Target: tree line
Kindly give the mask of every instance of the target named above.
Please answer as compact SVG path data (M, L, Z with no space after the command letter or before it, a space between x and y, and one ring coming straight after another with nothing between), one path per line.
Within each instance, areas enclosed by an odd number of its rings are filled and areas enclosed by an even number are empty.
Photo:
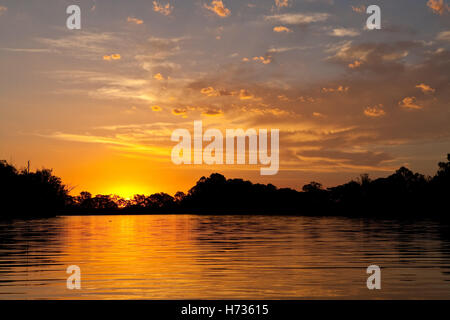
M448 217L450 197L450 153L446 162L440 162L435 176L426 176L402 167L388 177L373 180L365 173L357 179L335 187L325 188L318 182L312 182L303 186L301 191L288 188L278 188L271 184L266 185L238 179L226 179L223 175L215 173L207 177L201 177L187 193L177 192L174 196L164 193L158 193L150 195L137 195L128 200L115 195L93 195L85 191L76 196L71 196L69 187L63 184L60 178L53 175L52 170L44 169L31 172L26 169L19 170L5 161L0 161L0 199L2 208L0 216L7 217L16 217L53 216L57 214L148 214L184 213L203 214L271 214L276 215L285 214L308 215L347 215L389 217L411 217L415 216L436 217Z

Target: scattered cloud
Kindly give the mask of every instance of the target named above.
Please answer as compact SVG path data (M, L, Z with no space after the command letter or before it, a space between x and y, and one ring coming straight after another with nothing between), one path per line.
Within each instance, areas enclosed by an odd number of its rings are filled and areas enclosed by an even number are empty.
M364 111L364 114L369 117L373 117L375 118L385 116L384 106L381 104L371 107L367 107Z
M390 73L405 69L405 66L402 59L408 56L411 50L417 48L424 47L424 44L416 41L402 41L391 43L365 43L353 44L352 41L345 41L332 45L326 51L330 53L334 53L334 55L328 57L328 60L333 61L348 66L356 61L363 62L367 69L369 69L378 73Z
M360 67L363 63L363 62L356 60L354 62L349 64L348 67L352 69L355 69Z
M316 22L320 22L324 21L328 19L330 15L326 13L312 13L308 14L296 13L289 13L285 14L280 14L268 16L264 17L268 21L284 24L291 25L304 25Z
M151 108L152 111L158 112L162 111L162 108L161 107L157 105L153 105Z
M205 87L207 88L202 88L200 92L204 95L208 96L209 97L229 96L235 95L236 94L235 92L231 92L227 90L223 89L216 89L212 87Z
M374 152L365 150L361 151L350 150L348 151L334 150L330 148L323 148L315 150L307 150L296 153L302 157L313 158L317 160L321 160L329 165L332 163L335 165L342 167L358 167L362 168L367 166L374 167L382 164L393 159L391 155L383 152Z
M103 60L108 61L119 60L121 59L121 55L119 54L112 54L110 55L105 55L103 56Z
M160 73L158 73L154 75L153 78L159 81L162 80L164 80L164 76Z
M275 26L273 29L273 31L279 33L284 32L288 33L292 32L292 30L284 26Z
M263 57L263 56L256 56L252 58L254 62L255 61L260 62L263 64L270 64L272 61L272 57L270 56Z
M231 10L230 10L227 8L225 6L222 0L213 0L210 5L206 4L205 2L204 7L205 8L223 18L227 17L231 14Z
M287 0L275 0L275 3L276 7L280 8L283 7L288 7L290 3L289 2L291 1Z
M0 6L0 16L8 10L7 7L4 6Z
M399 106L403 108L410 109L414 109L419 110L417 109L422 109L423 107L416 104L416 97L406 97L401 101L399 102Z
M208 88L203 88L201 89L201 93L209 97L215 97L220 96L220 92L212 87L206 87Z
M365 13L366 9L367 8L363 5L359 5L361 6L351 6L352 10L353 11L359 13Z
M202 115L211 117L218 116L222 116L224 111L220 110L209 109L204 111L203 110Z
M335 28L337 29L333 29L333 31L329 33L329 35L339 37L354 37L359 35L360 33L357 31L353 29L343 28Z
M436 90L431 87L430 86L423 83L422 83L418 85L416 85L416 89L417 88L421 89L423 93L434 93Z
M242 100L249 100L254 98L254 95L249 92L249 91L245 89L241 89L239 94L239 98Z
M127 22L137 24L135 25L140 25L144 23L143 20L136 18L132 17L128 17L127 20Z
M348 92L350 88L347 86L339 86L336 88L323 88L320 90L324 93L343 93Z
M47 53L56 52L55 50L42 48L0 48L0 50L8 51L12 52L31 53Z
M172 114L178 116L182 116L184 118L188 117L187 116L187 109L185 108L176 108L172 109Z
M157 12L163 15L168 16L171 14L174 8L170 3L168 3L164 5L162 4L158 1L153 1L153 11Z
M82 31L63 36L57 38L37 38L36 41L65 54L73 56L77 58L92 58L93 60L97 60L99 55L103 55L106 50L110 50L120 42L119 38L117 34L108 32L100 33Z
M427 3L427 5L435 14L442 15L450 11L450 7L446 4L445 5L444 0L429 0Z
M444 31L440 32L437 36L436 39L442 41L450 41L450 31Z

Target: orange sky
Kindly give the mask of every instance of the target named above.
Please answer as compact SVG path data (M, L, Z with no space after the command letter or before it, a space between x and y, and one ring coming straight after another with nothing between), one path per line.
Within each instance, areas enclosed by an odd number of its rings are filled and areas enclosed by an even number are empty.
M386 176L403 164L426 174L434 174L437 164L450 150L449 104L450 46L450 27L448 6L437 6L425 1L380 1L382 12L382 30L365 29L365 2L355 7L354 1L215 1L171 1L157 1L155 5L143 0L114 3L79 0L82 14L82 30L67 30L65 4L45 0L35 3L0 0L0 159L5 159L20 167L30 160L33 168L49 167L77 192L87 190L94 194L116 193L125 197L140 193L187 191L201 176L220 171L229 178L241 178L298 189L313 179L329 186L345 182L367 172L374 176ZM260 164L240 166L173 165L169 156L176 143L169 140L173 131L182 127L192 131L194 120L203 120L204 129L280 129L280 170L276 176L260 176Z

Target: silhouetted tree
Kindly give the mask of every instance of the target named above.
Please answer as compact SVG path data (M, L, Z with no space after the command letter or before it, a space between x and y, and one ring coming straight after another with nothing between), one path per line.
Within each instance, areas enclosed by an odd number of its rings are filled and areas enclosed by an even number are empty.
M430 179L403 166L390 176L373 180L366 174L361 175L358 179L338 186L325 189L320 183L314 182L304 185L301 192L288 188L279 189L273 185L255 184L242 179L226 179L222 174L214 173L207 177L201 177L188 193L178 192L173 197L165 193L158 193L150 195L135 195L130 201L114 195L98 195L94 197L88 192L82 192L76 197L69 196L67 187L63 185L60 178L54 176L50 170L46 169L30 172L26 170L19 171L5 161L0 161L0 200L6 209L1 212L13 216L51 215L61 209L68 213L91 213L98 212L108 214L116 212L133 213L224 213L251 214L249 213L320 215L398 216L411 217L415 215L447 217L450 195L450 153L446 162L440 162L436 175Z

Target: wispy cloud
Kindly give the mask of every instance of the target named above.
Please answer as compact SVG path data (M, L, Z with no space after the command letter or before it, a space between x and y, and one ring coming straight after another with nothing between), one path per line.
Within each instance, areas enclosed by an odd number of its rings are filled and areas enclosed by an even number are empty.
M58 51L50 49L44 48L0 48L0 50L8 51L12 52L31 53L47 53L56 52Z
M292 32L292 30L284 26L275 26L273 29L273 31L279 33L284 32L288 33Z
M127 20L127 22L137 24L135 25L140 25L144 23L144 21L140 19L133 17L128 17Z
M337 29L333 29L329 34L333 36L340 37L354 37L359 35L360 33L357 31L353 29L343 28L335 28Z
M450 41L450 31L443 31L439 33L438 34L436 38L437 40L444 41Z
M431 87L430 86L423 83L416 85L416 88L422 89L420 90L424 93L434 93L436 90Z
M136 135L132 133L125 134L119 133L112 136L107 136L83 134L75 134L59 132L55 132L47 136L47 137L55 139L74 142L96 144L109 146L109 147L120 150L121 152L134 153L138 153L156 156L159 157L167 157L170 153L171 149L168 147L156 146L152 146L147 143L142 143L136 142ZM149 137L151 136L148 132L145 136Z
M74 33L56 38L37 38L36 41L46 45L50 48L62 53L76 57L91 58L97 60L99 55L103 55L108 48L116 46L120 38L117 34L107 32L99 33L82 31L80 32Z
M331 16L327 13L312 13L308 14L298 13L288 13L284 14L280 14L268 16L264 16L267 21L273 22L290 25L297 25L308 24L316 22L321 22L326 20Z

